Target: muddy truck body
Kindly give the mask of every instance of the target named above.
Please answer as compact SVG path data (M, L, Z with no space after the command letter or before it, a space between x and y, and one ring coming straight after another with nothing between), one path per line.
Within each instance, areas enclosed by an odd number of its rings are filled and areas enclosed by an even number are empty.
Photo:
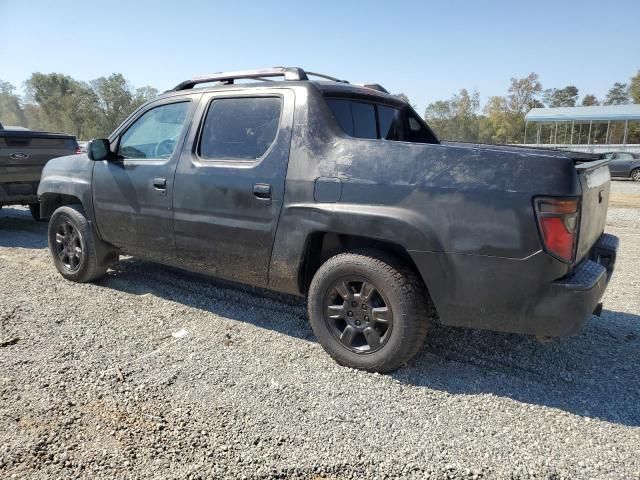
M63 276L79 282L98 279L119 255L126 254L259 287L307 297L311 327L326 351L341 364L373 371L389 371L399 367L417 352L427 333L430 317L448 325L553 337L573 334L596 310L614 268L618 238L604 233L610 182L607 160L596 155L513 147L441 142L409 105L377 85L357 86L326 76L315 82L299 67L209 75L186 81L138 109L107 139L93 140L86 155L57 158L46 165L39 188L42 214L50 218L49 237L54 263ZM236 83L238 79L256 79L250 83Z

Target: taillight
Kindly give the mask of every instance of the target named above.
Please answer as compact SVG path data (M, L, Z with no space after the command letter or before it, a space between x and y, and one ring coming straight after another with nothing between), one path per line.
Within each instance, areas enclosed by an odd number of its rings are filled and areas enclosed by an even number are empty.
M535 210L538 221L542 241L546 251L566 262L572 261L574 257L579 219L579 210L580 204L578 198L563 198L539 197L534 199Z

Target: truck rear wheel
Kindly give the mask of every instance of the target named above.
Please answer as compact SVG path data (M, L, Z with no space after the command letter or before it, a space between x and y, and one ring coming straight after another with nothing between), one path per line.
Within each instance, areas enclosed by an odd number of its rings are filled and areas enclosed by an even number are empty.
M96 236L81 207L73 205L59 207L54 212L49 222L48 239L49 247L55 266L62 276L69 280L82 283L93 281L103 276L108 268L100 265L96 252L96 242L100 241Z
M336 255L325 262L316 273L309 288L308 307L310 320L313 331L326 352L342 365L374 372L390 372L400 367L416 354L422 345L427 333L429 309L429 298L423 283L412 270L405 268L395 259L378 252L364 251Z

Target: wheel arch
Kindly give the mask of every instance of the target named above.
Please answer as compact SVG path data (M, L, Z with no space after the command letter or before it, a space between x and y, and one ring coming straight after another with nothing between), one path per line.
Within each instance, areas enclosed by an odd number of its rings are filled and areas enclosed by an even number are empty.
M326 231L313 231L307 237L298 273L298 283L299 291L303 294L307 293L313 277L322 264L330 258L341 253L358 250L366 249L380 252L393 257L415 272L423 282L428 291L428 288L408 250L398 243L358 235L337 233Z
M45 192L39 195L40 207L40 213L42 219L50 218L54 211L61 206L70 205L80 205L86 213L87 209L78 196L71 194L63 193Z

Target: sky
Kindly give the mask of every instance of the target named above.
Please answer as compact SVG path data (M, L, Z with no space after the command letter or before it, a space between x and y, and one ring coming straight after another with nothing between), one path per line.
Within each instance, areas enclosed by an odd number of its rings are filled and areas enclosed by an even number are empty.
M151 85L163 91L190 77L213 72L280 66L297 66L353 81L383 84L392 93L406 93L421 113L429 102L450 97L461 88L478 89L484 102L488 96L506 94L510 78L538 72L544 88L561 88L572 83L579 88L581 97L588 92L602 98L615 81L626 82L640 69L640 0L558 0L378 1L324 0L218 1L192 0L186 1L0 0L0 79L20 87L32 72L59 72L87 81L119 71L136 87Z

